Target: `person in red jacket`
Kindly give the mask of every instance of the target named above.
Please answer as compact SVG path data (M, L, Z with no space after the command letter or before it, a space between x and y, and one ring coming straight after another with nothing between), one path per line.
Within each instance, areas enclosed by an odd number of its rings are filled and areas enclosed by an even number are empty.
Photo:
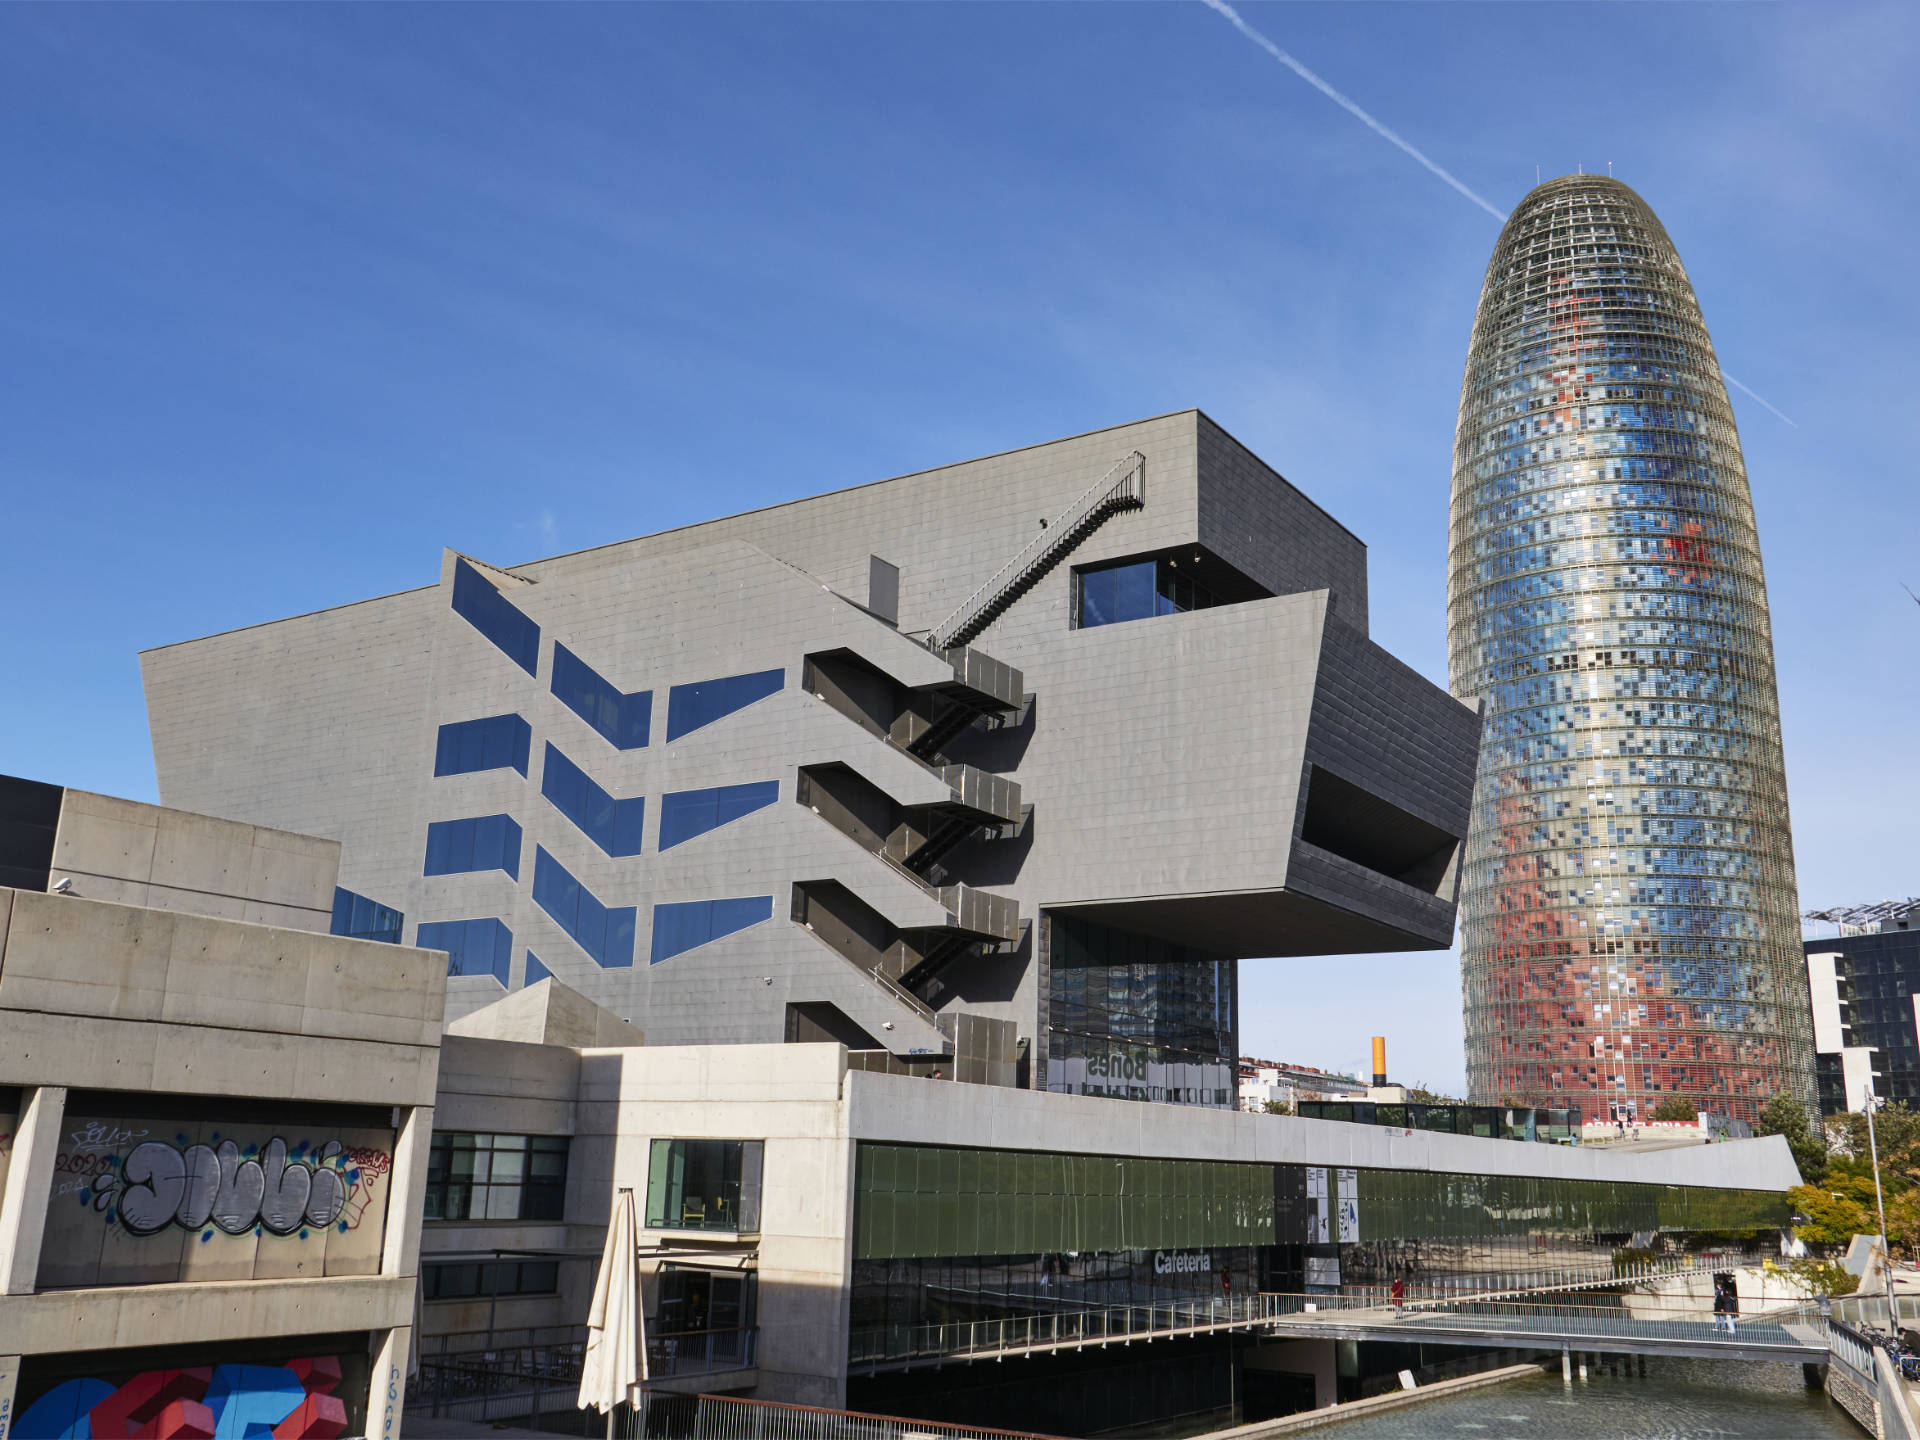
M1405 1294L1405 1284L1403 1279L1396 1276L1391 1283L1390 1292L1391 1300L1396 1317L1403 1313Z

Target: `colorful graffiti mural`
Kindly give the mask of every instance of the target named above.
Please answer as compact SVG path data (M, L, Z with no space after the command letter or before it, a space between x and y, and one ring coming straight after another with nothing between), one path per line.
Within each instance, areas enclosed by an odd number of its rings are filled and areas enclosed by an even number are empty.
M55 1385L20 1411L12 1431L17 1440L218 1440L335 1440L348 1426L347 1403L333 1392L342 1385L342 1358L321 1356L294 1360L280 1366L235 1364L144 1371L117 1385L97 1378L75 1378Z

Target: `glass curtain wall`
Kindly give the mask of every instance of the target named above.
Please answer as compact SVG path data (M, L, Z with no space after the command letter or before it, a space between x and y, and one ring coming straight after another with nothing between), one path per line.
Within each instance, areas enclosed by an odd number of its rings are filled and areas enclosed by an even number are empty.
M1046 1089L1057 1092L1233 1108L1237 1102L1237 961L1193 948L1065 916L1049 916L1050 948L1049 1044Z
M1790 1217L1783 1193L1529 1177L980 1150L861 1142L856 1163L853 1319L854 1332L1083 1307L1130 1305L1268 1290L1296 1292L1385 1283L1393 1278L1474 1291L1549 1281L1555 1271L1601 1280L1666 1251L1771 1246Z
M1448 615L1451 689L1486 704L1476 796L1459 897L1470 1098L1477 1102L1578 1108L1587 1119L1642 1118L1670 1095L1749 1121L1780 1090L1815 1106L1811 1012L1801 959L1772 639L1755 517L1732 409L1695 294L1671 239L1639 195L1607 177L1550 180L1527 196L1506 223L1485 276L1464 376L1453 464Z

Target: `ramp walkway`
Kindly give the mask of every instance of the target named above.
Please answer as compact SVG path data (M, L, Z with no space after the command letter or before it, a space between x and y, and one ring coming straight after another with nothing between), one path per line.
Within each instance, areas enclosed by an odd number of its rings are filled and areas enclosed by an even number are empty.
M1270 1321L1264 1328L1270 1337L1401 1341L1438 1344L1619 1354L1826 1363L1829 1346L1826 1320L1807 1304L1734 1319L1732 1332L1716 1326L1713 1316L1695 1307L1623 1307L1512 1300L1418 1301L1398 1309L1377 1304L1290 1314Z

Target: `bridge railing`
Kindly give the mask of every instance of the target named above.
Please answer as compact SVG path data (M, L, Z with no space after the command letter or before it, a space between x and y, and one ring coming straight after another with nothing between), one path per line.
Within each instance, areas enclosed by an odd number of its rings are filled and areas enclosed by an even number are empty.
M1089 1306L1007 1317L867 1328L852 1332L849 1359L852 1367L895 1366L927 1361L1080 1346L1225 1327L1247 1327L1292 1312L1285 1302L1337 1297L1296 1297L1256 1293L1243 1296L1217 1296L1144 1305Z

